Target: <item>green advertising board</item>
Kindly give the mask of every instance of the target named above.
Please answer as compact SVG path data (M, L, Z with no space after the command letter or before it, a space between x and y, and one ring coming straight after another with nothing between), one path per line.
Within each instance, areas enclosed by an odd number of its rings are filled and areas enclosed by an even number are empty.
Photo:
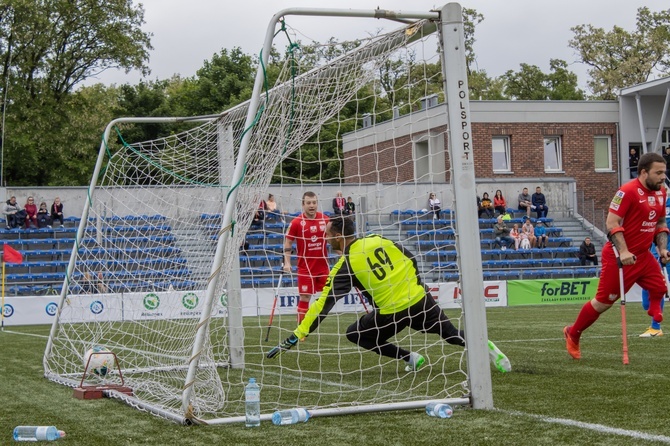
M598 282L599 278L583 278L579 279L560 279L538 280L513 280L507 282L507 306L547 304L562 304L583 303L594 297L597 289Z

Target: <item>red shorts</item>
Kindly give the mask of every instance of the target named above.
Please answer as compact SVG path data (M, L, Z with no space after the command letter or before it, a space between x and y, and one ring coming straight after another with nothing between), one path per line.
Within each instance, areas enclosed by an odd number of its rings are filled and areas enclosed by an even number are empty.
M298 285L298 291L300 295L312 295L322 291L325 285L328 275L327 273L322 275L312 275L304 273L298 272L298 277L297 281Z
M661 271L659 263L648 249L643 253L636 256L636 262L632 265L627 265L623 267L624 279L624 292L627 292L636 283L644 289L649 291L650 300L662 299L667 290L666 283ZM611 244L607 243L603 248L601 256L602 260L602 266L598 288L595 298L597 301L607 305L611 304L620 298L620 289L618 265Z

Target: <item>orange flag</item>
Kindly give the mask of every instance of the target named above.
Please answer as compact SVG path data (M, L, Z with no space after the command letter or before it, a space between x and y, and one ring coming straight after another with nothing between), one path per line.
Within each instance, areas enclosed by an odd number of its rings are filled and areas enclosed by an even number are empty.
M22 264L23 260L22 254L18 251L6 244L4 244L3 249L3 261L9 263Z

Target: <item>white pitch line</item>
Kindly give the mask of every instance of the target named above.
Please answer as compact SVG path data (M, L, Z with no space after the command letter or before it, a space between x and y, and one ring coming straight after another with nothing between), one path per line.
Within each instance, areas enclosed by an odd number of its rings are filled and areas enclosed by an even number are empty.
M23 335L37 337L44 338L48 338L48 335L34 334L32 333L18 332L10 330L2 330L0 333L3 332L13 334Z
M618 428L611 427L599 424L582 422L575 420L542 416L518 411L495 410L511 415L528 417L536 419L543 422L557 424L589 430L601 433L629 437L639 440L657 441L670 444L670 437L662 435L650 434L643 432Z

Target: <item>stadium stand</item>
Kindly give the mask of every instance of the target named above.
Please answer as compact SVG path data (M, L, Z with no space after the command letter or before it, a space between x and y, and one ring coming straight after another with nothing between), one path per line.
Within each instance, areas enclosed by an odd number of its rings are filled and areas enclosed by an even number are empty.
M89 219L85 234L78 247L78 252L87 269L101 276L101 280L109 291L120 292L151 291L169 289L191 289L196 283L186 279L189 274L187 260L181 256L181 250L175 246L176 238L165 216L134 215L121 218L112 218L97 227L95 219ZM60 294L80 219L75 217L66 217L63 226L53 228L0 230L2 242L22 253L24 262L20 264L6 263L6 279L7 295L27 295ZM84 291L84 278L81 272L75 272L72 277L71 287L74 292ZM112 241L115 248L99 246L96 236L98 230L105 231L108 243Z

